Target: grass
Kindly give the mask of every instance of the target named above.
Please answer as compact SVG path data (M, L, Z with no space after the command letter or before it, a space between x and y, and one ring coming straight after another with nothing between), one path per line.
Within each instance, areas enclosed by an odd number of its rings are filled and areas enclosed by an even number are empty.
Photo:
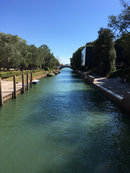
M44 70L34 70L36 71L25 71L18 73L18 70L16 74L14 71L12 76L11 74L11 77L8 77L6 76L2 78L4 80L13 81L13 75L16 75L16 80L17 82L21 82L22 80L22 73L24 73L24 79L26 82L26 76L27 72L29 73L29 80L30 78L30 73L32 72L33 79L35 79L44 75L48 72ZM8 72L0 72L1 73L10 73Z

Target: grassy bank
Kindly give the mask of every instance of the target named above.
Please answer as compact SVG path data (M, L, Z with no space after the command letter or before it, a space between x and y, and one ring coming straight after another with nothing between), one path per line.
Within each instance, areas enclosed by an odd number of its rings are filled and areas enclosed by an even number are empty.
M30 74L32 71L33 77L33 79L39 78L48 73L46 72L48 71L42 70L28 70L26 71L12 71L4 72L0 72L0 77L4 80L13 81L13 75L16 75L16 80L17 82L21 82L22 80L22 73L24 73L26 75L28 73L29 73L29 80L30 78ZM24 79L26 80L26 76L25 75Z
M18 76L22 74L22 73L26 74L29 73L33 72L31 73L36 73L41 71L45 71L43 70L26 70L22 71L10 71L2 72L4 71L0 72L0 76L2 79L7 78L9 78L13 76L14 75Z

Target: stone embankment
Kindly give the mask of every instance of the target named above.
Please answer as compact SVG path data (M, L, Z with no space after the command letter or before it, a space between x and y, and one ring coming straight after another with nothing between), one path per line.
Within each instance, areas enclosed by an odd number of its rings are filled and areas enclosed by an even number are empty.
M76 70L76 73L81 76L84 80L86 82L92 85L92 86L97 88L102 92L111 100L119 106L119 107L124 109L125 111L130 112L130 84L126 83L122 83L120 82L120 78L110 78L112 79L105 77L100 77L96 75L90 75L85 72L82 72L78 70Z

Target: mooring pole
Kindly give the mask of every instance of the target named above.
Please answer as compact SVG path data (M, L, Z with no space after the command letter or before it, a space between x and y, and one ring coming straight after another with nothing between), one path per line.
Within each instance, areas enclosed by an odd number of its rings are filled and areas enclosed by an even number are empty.
M28 72L26 77L27 77L26 79L27 81L26 80L27 84L27 90L28 90Z
M13 88L14 86L13 98L16 98L16 79L14 74L13 77Z
M32 89L32 73L31 71L30 78L30 86Z
M0 106L4 105L3 104L2 91L1 78L0 79Z
M22 93L26 92L25 91L24 78L24 74L22 72Z

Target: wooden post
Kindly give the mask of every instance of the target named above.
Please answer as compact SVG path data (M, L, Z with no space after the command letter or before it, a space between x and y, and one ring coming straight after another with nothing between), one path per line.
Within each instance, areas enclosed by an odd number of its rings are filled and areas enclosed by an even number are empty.
M13 98L16 98L16 83L15 74L13 77L13 88L14 86Z
M27 81L27 91L28 89L28 74L27 72L27 76L26 81L27 79L26 83Z
M3 104L2 91L1 78L0 79L0 106L4 105Z
M25 91L24 80L24 74L22 74L22 93L26 92Z
M32 73L31 71L30 78L30 86L32 89Z

